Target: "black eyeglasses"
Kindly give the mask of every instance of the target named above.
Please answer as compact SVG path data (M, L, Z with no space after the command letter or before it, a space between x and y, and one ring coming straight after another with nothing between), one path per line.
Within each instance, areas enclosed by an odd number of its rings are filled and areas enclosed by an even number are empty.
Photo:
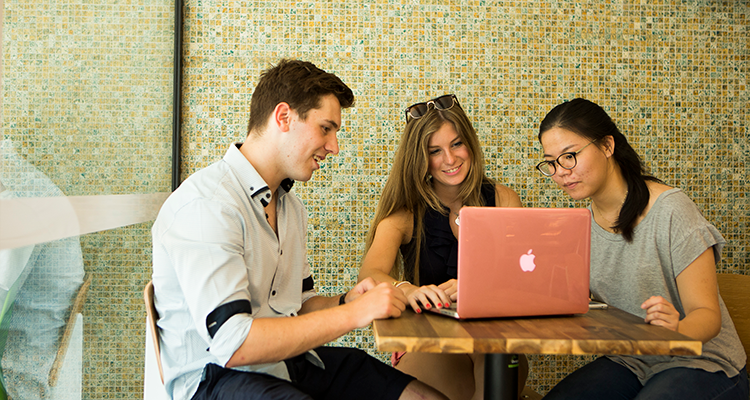
M416 103L410 106L405 109L406 119L407 123L410 117L413 119L417 119L423 117L429 110L429 105L438 110L447 110L456 105L460 106L456 97L454 94L448 94L433 99L426 102Z
M556 164L567 170L573 169L577 164L577 160L576 155L578 154L591 144L595 142L596 140L590 142L577 151L575 152L569 152L563 153L554 160L550 161L545 160L536 165L536 169L545 176L553 176L556 172Z

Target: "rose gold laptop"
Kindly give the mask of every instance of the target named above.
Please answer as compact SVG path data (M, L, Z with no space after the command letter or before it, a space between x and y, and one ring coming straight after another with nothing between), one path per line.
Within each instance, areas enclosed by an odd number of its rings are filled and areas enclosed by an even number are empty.
M588 209L572 208L525 208L463 207L460 212L458 255L458 292L455 307L440 310L430 309L459 319L478 318L514 317L587 313L589 305L590 215Z

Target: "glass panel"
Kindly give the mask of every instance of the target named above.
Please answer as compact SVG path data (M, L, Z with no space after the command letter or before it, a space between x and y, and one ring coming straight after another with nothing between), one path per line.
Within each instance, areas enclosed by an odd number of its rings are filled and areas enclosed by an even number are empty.
M144 329L145 314L140 295L150 275L150 224L171 186L172 100L174 28L174 0L138 0L122 2L84 2L73 0L4 0L2 23L2 137L0 141L0 341L3 384L12 399L63 398L133 398L142 398Z

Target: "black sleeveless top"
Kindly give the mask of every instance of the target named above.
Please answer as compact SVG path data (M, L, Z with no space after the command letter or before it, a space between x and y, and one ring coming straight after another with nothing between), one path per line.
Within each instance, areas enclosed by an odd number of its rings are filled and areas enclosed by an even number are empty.
M423 241L420 253L419 278L420 285L441 284L451 279L457 279L457 260L458 242L451 229L449 219L450 215L444 215L429 207L425 213L423 220ZM486 183L482 185L481 192L486 206L495 207L495 184ZM412 241L399 247L406 263L413 264L416 250L416 240ZM416 224L416 215L413 223Z

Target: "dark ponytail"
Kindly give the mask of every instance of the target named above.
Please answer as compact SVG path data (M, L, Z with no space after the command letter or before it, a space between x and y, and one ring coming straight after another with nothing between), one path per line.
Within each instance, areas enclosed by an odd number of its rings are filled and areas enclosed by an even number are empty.
M595 103L581 98L577 98L554 107L546 116L540 124L538 138L540 142L544 132L556 127L562 128L580 135L592 141L597 141L607 136L612 136L614 140L614 149L613 156L620 169L629 189L615 225L610 228L622 234L627 241L631 241L636 221L648 204L650 195L646 184L646 180L659 181L656 177L648 175L644 163L605 111Z

